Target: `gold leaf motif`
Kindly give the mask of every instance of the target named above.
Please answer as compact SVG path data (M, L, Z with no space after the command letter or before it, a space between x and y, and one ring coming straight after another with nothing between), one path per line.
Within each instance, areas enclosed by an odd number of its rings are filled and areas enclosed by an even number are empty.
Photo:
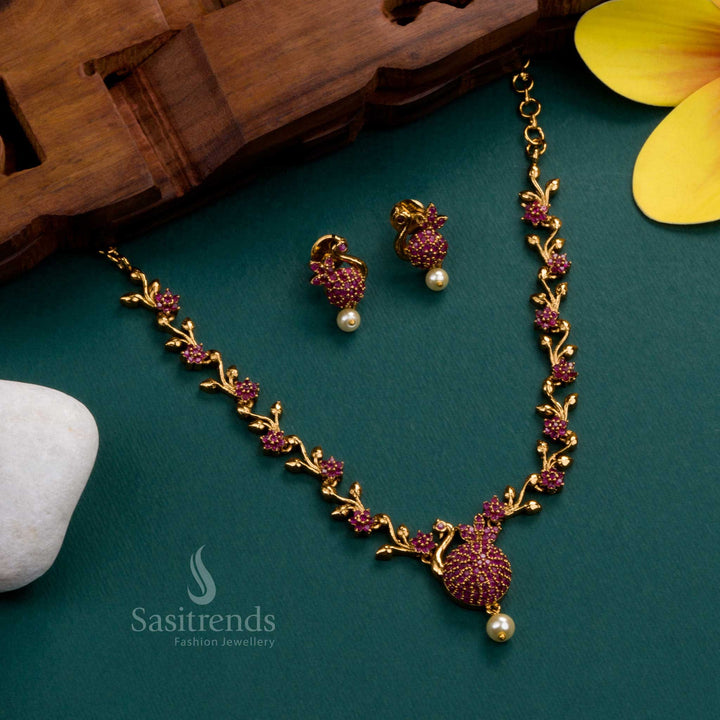
M171 338L164 343L165 347L169 349L180 349L183 345L183 341L178 338Z
M145 301L142 295L137 293L129 293L119 298L122 304L128 307L135 307L139 305Z
M532 500L527 503L523 510L527 514L535 514L541 511L542 505L536 501Z
M208 379L200 383L200 388L207 392L213 393L217 391L220 387L219 383L213 379Z
M332 511L331 516L334 517L347 517L354 509L351 505L347 504L343 504ZM323 487L323 491L330 488Z
M305 465L300 459L294 458L286 461L285 464L286 469L292 472L301 472L306 469Z
M547 194L557 191L560 183L559 179L555 178L548 182L545 189Z

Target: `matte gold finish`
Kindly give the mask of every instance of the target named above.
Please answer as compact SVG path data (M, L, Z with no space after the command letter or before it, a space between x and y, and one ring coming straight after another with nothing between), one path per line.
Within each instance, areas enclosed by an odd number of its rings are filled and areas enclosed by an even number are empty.
M311 249L311 262L321 262L326 255L330 255L337 263L344 262L358 269L364 279L366 279L368 274L368 268L365 262L359 258L348 254L342 248L347 248L347 242L345 238L334 234L329 234L321 237L314 243Z
M427 209L420 201L409 199L397 203L393 208L391 212L390 222L393 227L398 233L394 243L394 249L399 258L403 260L409 260L406 245L407 239L419 230L426 218ZM447 216L441 216L446 220Z
M398 232L394 242L394 250L400 259L406 261L410 260L407 247L407 240L424 227L428 220L428 211L435 212L432 202L427 208L419 201L412 199L406 199L395 204L391 212L390 221L393 228ZM448 216L438 215L435 220L441 225L448 220ZM442 267L442 260L435 263L433 267Z

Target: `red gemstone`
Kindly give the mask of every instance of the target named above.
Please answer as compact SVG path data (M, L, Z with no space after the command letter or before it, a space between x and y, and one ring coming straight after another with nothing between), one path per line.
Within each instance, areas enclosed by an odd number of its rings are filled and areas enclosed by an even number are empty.
M442 578L446 589L452 597L462 604L479 607L486 607L500 600L508 590L511 578L511 567L508 559L500 549L492 545L484 547L481 542L463 543L450 553L444 562Z

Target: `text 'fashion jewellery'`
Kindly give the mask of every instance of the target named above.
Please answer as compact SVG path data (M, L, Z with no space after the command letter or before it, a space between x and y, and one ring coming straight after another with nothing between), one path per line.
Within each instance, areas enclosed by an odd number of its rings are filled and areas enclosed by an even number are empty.
M578 398L574 393L559 399L554 396L564 386L574 381L577 375L572 358L577 348L566 343L571 325L560 317L560 305L567 292L567 283L559 280L571 266L565 254L559 253L565 242L557 236L562 222L550 213L550 196L559 186L557 178L540 187L538 161L547 148L543 132L536 121L542 107L530 94L534 84L526 69L513 78L513 89L523 96L519 109L527 124L524 133L527 154L530 160L529 181L533 189L520 193L524 221L549 233L543 241L535 232L526 238L543 260L537 276L541 289L530 297L535 306L534 324L542 333L540 343L549 357L549 373L542 383L543 402L535 408L543 417L543 439L536 444L541 468L527 477L518 489L508 484L501 499L497 495L482 503L482 510L468 523L453 524L438 518L429 529L411 534L406 525L396 525L386 513L372 513L364 500L361 485L355 481L341 494L339 489L345 470L344 463L317 447L310 449L300 438L281 429L282 403L274 402L267 416L254 411L260 385L249 378L241 379L236 366L225 367L220 351L206 350L195 336L195 324L189 319L174 325L180 298L169 289L162 291L159 281L150 281L113 247L103 254L143 289L125 295L120 299L126 306L150 308L158 326L171 335L165 347L179 353L187 368L216 368L218 375L199 384L204 391L224 393L233 399L238 414L259 437L265 453L285 457L285 467L290 471L308 474L318 480L323 498L336 505L331 516L346 521L358 535L386 533L389 539L375 554L380 560L398 556L414 557L427 566L454 599L467 607L486 610L490 617L485 627L490 638L503 643L514 633L514 621L501 612L500 602L510 586L511 572L510 562L495 543L505 521L520 514L535 514L542 508L537 501L525 498L530 491L552 494L562 490L571 458L566 453L577 445L576 435L568 428L568 414ZM328 236L330 253L344 253L340 237Z
M426 209L418 200L403 200L394 206L389 220L397 233L394 245L395 251L400 259L408 261L414 266L427 270L425 281L428 288L434 291L442 291L447 287L449 280L448 273L441 267L447 254L448 244L444 237L439 233L439 229L444 225L448 218L437 214L437 208L431 203Z
M359 328L361 319L356 307L359 301L364 297L368 270L366 264L358 258L347 254L348 248L346 240L338 235L325 235L318 239L312 247L309 267L314 274L310 281L312 285L324 285L328 300L333 305L341 309L337 316L337 326L345 332L353 332Z

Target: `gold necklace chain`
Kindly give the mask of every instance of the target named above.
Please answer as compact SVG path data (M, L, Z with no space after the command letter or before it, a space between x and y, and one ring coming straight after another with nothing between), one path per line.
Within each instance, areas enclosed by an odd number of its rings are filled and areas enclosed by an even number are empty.
M180 297L145 275L113 247L101 253L143 289L120 297L123 304L132 307L144 307L155 313L155 323L171 336L164 347L179 354L187 369L215 368L218 375L199 383L203 391L224 393L235 401L237 414L260 439L264 453L286 457L285 466L289 471L307 474L319 480L322 497L335 505L331 515L348 523L358 535L369 535L384 531L390 540L375 552L379 560L402 556L418 558L441 580L449 594L463 606L486 610L490 617L487 623L488 636L503 643L514 633L514 621L500 611L500 602L510 586L511 570L508 559L495 543L504 521L519 514L535 514L542 508L537 501L525 499L529 490L552 495L564 487L565 471L573 461L567 453L577 445L577 438L568 426L568 413L578 400L574 392L559 400L555 396L558 389L573 382L577 376L572 358L577 347L567 344L571 324L560 317L560 303L567 294L568 284L560 278L571 268L566 255L560 252L565 241L557 236L562 224L559 218L550 214L550 196L558 189L559 181L555 178L542 187L538 181L540 171L538 161L548 148L543 131L536 121L542 106L530 93L534 84L526 65L512 80L513 89L522 96L518 112L528 121L523 133L530 165L528 176L533 189L520 193L524 222L549 233L543 241L535 231L526 237L529 244L537 250L543 263L537 275L541 290L530 298L535 310L535 326L542 331L541 346L549 353L550 373L541 386L545 401L535 409L544 416L543 433L547 439L536 443L541 462L540 470L528 476L518 491L512 486L506 486L502 501L497 495L485 502L470 524L452 524L438 518L427 532L420 530L412 537L407 525L395 525L388 514L371 512L364 500L361 484L353 482L342 495L338 490L345 472L344 463L326 454L319 445L311 449L296 435L287 433L281 426L283 405L275 401L267 415L254 412L260 385L249 378L242 379L235 365L226 368L220 351L206 349L196 337L194 322L188 318L174 325Z

